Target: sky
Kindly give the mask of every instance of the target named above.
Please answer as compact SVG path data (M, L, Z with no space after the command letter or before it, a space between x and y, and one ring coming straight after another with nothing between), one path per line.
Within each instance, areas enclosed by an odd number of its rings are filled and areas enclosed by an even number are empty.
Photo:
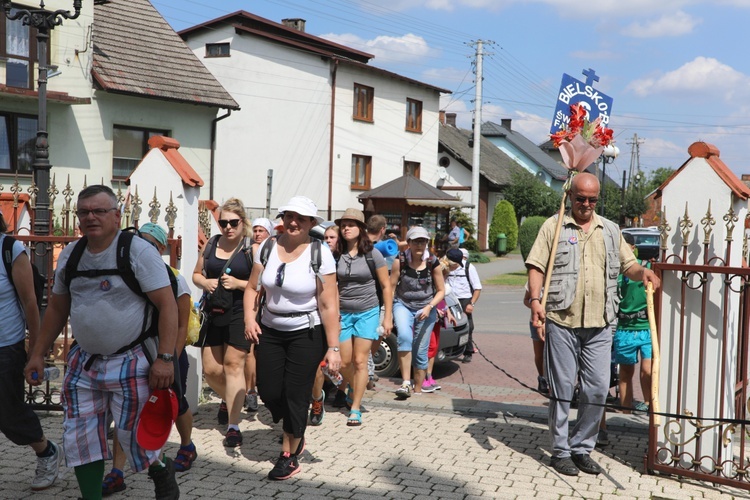
M462 0L213 0L150 0L176 31L240 10L278 22L285 18L305 18L307 32L375 55L370 64L453 92L441 97L441 109L457 113L458 127L471 128L475 96L474 64L477 40L484 42L482 122L511 118L513 128L537 144L547 141L563 73L584 81L583 71L591 67L600 79L593 86L613 99L610 123L621 155L607 166L607 174L621 182L623 171L629 172L632 164L647 173L661 167L677 168L689 159L687 148L696 141L706 141L718 147L721 159L738 175L750 172L750 59L746 54L750 0Z

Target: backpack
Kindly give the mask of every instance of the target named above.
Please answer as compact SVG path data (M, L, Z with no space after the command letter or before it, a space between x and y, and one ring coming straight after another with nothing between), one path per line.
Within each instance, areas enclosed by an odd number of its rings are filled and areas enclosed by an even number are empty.
M242 246L241 251L245 256L249 270L252 272L253 262L253 258L251 250L252 244L248 245L249 237L244 237ZM204 261L209 256L211 251L217 244L220 235L216 235L209 239L203 250Z
M2 249L2 258L6 271L8 279L13 288L20 303L20 298L14 284L12 274L12 249L14 244L17 240L7 234L3 240ZM35 264L31 262L34 290L39 311L42 312L42 303L47 281L41 274Z
M141 287L136 278L130 262L130 250L133 238L137 234L127 231L123 231L119 234L116 252L117 264L116 269L101 269L79 270L78 265L85 249L87 244L87 237L83 236L75 245L65 265L64 274L65 285L69 290L72 280L79 277L120 276L123 281L133 293L146 300L142 330L141 336L132 343L118 350L116 354L125 352L144 342L149 338L158 336L158 311ZM169 278L171 288L176 299L177 296L177 280L169 265L165 263L165 270ZM148 328L146 328L150 316L151 322Z
M435 289L432 280L432 271L437 264L437 258L432 254L430 254L427 260L427 268L430 272L428 274L427 280L427 284L431 285L434 293ZM406 271L406 263L405 252L401 251L398 255L400 267L399 274L399 280L396 286L400 283Z

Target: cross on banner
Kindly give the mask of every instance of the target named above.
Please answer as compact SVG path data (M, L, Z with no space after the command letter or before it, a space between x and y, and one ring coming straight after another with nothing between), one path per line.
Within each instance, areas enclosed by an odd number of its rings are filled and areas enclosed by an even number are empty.
M586 78L585 83L585 85L589 86L593 86L593 82L597 82L601 79L596 75L595 70L594 70L590 68L587 70L583 70L582 73Z

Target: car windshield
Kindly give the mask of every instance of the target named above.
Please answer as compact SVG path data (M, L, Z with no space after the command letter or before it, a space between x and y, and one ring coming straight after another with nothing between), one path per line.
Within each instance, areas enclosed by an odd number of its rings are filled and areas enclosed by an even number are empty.
M659 237L658 233L653 235L633 235L635 240L635 245L652 245L654 246L659 245Z

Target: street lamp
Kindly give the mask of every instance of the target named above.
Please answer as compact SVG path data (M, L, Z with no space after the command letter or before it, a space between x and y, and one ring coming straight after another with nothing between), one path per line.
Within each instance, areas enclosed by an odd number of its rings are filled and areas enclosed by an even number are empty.
M606 165L613 162L620 152L619 148L610 144L605 147L598 160L602 162L602 175L600 199L600 215L604 215L605 198L606 188L605 190L606 174Z
M46 114L47 96L46 89L48 76L47 55L48 51L49 31L62 24L63 20L76 19L80 14L83 0L73 0L74 14L67 10L48 11L44 7L44 0L40 0L40 8L36 9L24 8L13 8L11 0L1 0L7 21L21 20L24 25L37 29L38 65L38 104L37 133L35 147L35 159L33 165L34 182L38 188L38 192L34 214L34 234L41 235L48 235L50 230L49 203L50 171L48 136Z

